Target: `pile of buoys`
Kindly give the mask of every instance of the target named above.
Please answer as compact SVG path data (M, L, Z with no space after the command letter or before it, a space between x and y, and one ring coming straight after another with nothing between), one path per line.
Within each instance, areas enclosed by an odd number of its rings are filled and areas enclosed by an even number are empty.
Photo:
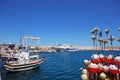
M81 79L84 80L120 80L120 56L118 56L114 57L114 56L110 54L106 56L105 56L102 54L96 54L98 53L92 55L90 60L85 59L83 62L84 63L84 67L82 68L80 68L82 74L81 75Z

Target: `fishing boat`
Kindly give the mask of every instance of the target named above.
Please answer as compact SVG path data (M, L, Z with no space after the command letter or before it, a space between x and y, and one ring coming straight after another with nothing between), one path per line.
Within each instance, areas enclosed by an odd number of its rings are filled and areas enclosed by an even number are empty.
M40 64L44 61L45 57L44 56L41 58L39 58L39 55L34 55L30 56L29 52L23 51L21 52L16 53L18 54L18 55L11 58L8 58L8 62L7 60L6 63L4 66L6 70L12 72L16 72L21 71L28 70L39 67L39 63Z

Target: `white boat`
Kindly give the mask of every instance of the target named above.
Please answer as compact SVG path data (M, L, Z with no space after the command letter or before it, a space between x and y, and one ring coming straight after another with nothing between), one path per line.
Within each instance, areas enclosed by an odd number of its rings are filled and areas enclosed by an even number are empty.
M19 55L12 57L12 60L6 62L6 64L4 66L7 71L14 72L27 70L32 69L40 66L38 65L40 64L44 61L45 57L39 58L39 55L35 55L31 56L30 57L29 52L21 51L23 52L18 52L17 54Z

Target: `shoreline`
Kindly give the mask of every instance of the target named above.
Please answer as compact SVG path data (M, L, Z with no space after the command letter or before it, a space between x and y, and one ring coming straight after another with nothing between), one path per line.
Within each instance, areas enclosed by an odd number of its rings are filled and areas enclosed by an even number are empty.
M96 46L92 47L94 46L74 46L70 47L73 48L77 51L84 50L96 50L110 51L120 51L120 46L112 46L114 47L110 46L109 47L107 46L105 47L97 46L97 49L96 48ZM30 52L57 52L56 49L57 48L59 47L57 46L41 46L43 45L40 46L33 49L29 49ZM1 54L7 53L12 50L8 48L8 46L3 46L2 50L3 49L7 49L2 52L1 50ZM15 48L13 50L15 51L19 51L19 46L15 46Z
M109 48L107 45L105 48L100 46L98 46L97 45L97 49L96 48L96 47L90 46L72 46L72 48L74 48L78 50L114 50L120 50L120 46L113 46L113 49L110 45ZM51 51L54 51L56 47L57 49L57 46L56 46L40 46L40 49L43 51L49 51L47 52Z
M96 47L90 46L72 46L72 48L75 48L81 50L85 50L83 49L90 50L96 50ZM47 48L45 49L50 48L57 48L57 46L38 46L41 48ZM113 46L113 49L114 50L120 49L120 46ZM97 46L97 50L102 50L103 49L104 51L104 47L102 48L101 46ZM110 46L106 46L105 49L110 50L112 49L112 47Z

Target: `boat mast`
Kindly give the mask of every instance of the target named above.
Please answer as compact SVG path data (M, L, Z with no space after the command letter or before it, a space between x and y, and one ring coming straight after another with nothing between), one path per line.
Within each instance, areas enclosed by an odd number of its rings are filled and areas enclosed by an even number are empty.
M20 37L20 48L23 48L23 42L24 34L22 29L21 28Z

